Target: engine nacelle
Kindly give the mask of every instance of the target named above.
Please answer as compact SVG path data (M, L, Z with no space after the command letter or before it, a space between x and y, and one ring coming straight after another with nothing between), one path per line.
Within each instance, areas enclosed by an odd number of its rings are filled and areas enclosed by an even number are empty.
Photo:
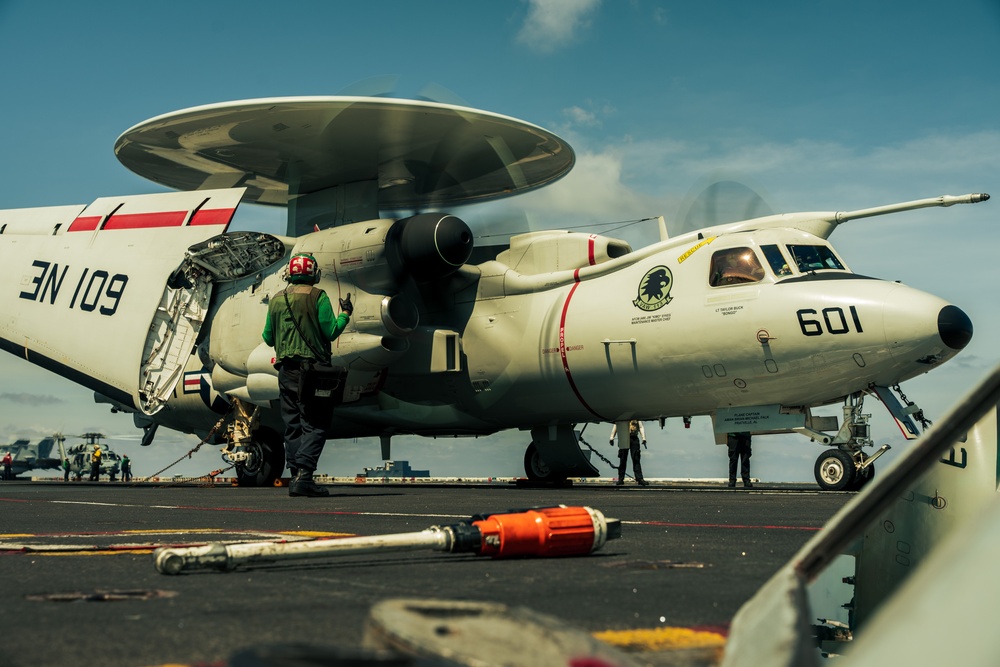
M473 247L473 237L470 229L461 219L442 213L427 213L397 220L379 219L324 230L303 237L295 247L295 251L312 252L325 272L335 267L341 278L372 294L394 294L398 292L400 283L408 278L421 282L444 278L457 270L470 258Z
M388 263L398 278L409 276L418 282L426 282L447 277L463 265L471 255L473 247L473 236L468 226L458 218L444 213L424 213L397 221L389 230L385 244Z

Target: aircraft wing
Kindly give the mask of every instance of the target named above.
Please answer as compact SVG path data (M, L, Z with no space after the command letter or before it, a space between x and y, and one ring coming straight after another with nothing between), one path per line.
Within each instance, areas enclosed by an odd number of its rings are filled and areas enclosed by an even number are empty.
M148 413L155 412L172 391L191 352L208 304L211 282L201 293L181 286L167 287L168 281L181 265L188 248L226 231L245 189L232 189L103 198L86 207L58 207L0 211L0 261L6 286L0 296L0 348L125 404Z

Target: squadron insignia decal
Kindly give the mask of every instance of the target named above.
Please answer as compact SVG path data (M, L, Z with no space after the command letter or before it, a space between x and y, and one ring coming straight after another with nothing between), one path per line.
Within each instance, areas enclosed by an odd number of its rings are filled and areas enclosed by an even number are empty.
M660 265L649 270L640 282L638 288L638 298L632 302L634 306L645 311L654 311L669 303L672 299L669 294L672 284L672 273L667 267Z

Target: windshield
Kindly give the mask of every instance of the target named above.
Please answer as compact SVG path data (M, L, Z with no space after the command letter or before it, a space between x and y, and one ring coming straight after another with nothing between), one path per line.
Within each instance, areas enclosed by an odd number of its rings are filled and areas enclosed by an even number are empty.
M824 245L789 245L788 248L799 270L804 273L812 271L836 269L844 270L844 266L840 262L829 247Z
M751 248L747 247L718 250L712 257L709 282L712 287L758 282L763 279L765 272L757 257Z
M787 276L793 274L787 262L777 245L763 245L761 248L768 262L777 277Z

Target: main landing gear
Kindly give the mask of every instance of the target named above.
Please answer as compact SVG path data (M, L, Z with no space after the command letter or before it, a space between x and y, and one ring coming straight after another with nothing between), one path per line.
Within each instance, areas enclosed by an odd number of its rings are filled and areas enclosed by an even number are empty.
M580 448L580 433L576 432L571 424L550 425L531 429L532 442L528 445L524 459L525 474L529 480L544 482L559 482L571 477L599 476L599 471L590 462L587 456Z
M282 436L265 427L258 427L258 409L255 405L252 410L237 398L232 398L232 418L228 425L225 436L226 446L222 451L223 459L228 463L235 465L239 486L273 486L284 468L284 448Z
M821 489L838 491L843 490L858 491L875 477L874 461L891 448L888 444L884 444L869 457L861 448L875 446L870 437L869 414L862 414L863 394L859 392L846 398L843 409L844 420L839 432L829 443L838 446L823 452L818 458L814 467L815 478Z

